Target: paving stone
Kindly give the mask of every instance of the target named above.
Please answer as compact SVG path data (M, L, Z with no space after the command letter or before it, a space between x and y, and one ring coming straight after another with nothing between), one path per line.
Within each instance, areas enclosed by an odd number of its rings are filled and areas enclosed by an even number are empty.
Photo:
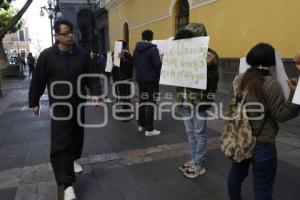
M30 184L20 185L17 190L15 200L36 200L38 195L37 196L38 188L37 183L33 183L35 184Z
M23 144L24 145L10 145L2 146L0 149L0 159L6 162L0 162L0 170L4 170L9 169L21 167L24 165L25 155L26 155L27 145Z
M108 153L112 153L114 152L112 148L109 143L105 140L105 137L99 134L100 135L95 135L89 136L91 135L86 136L85 139L84 152L85 150L88 154L89 155L94 155Z
M167 199L162 192L158 187L158 186L153 183L149 183L145 184L139 184L139 185L122 188L121 190L126 200L167 200Z
M299 187L296 186L292 184L291 183L286 177L281 176L277 176L276 179L276 183L274 187L274 192L273 197L274 195L275 200L297 200L300 195Z
M79 195L80 199L87 199L88 196L95 196L100 194L100 190L97 184L95 176L91 173L89 174L83 174L76 177L76 184L74 184L74 188L75 188L77 194Z
M111 190L103 192L107 200L123 200L125 199L121 191L119 190Z
M46 182L54 179L53 171L50 163L46 163L48 164L43 164L34 166L24 167L22 173L21 179L21 183L27 184L41 182Z
M203 195L206 193L199 186L195 184L190 180L183 177L175 177L177 178L173 178L161 180L156 182L156 184L167 198L167 199L178 200L186 200L194 198L201 195Z
M10 130L8 134L3 143L3 145L11 145L26 144L29 142L31 130L32 128L32 124L29 120L27 123L21 122L22 123L15 122L13 126Z
M57 186L55 181L53 179L52 181L44 182L40 182L38 183L37 200L56 200L57 198Z
M112 190L108 191L105 191L99 194L85 197L86 198L80 198L80 200L125 200L125 197L124 199L123 195L120 190Z
M11 123L7 123L1 122L1 118L0 120L0 128L1 126L0 135L0 147L2 146L5 139L8 135L13 125L12 121Z
M96 163L100 163L110 161L117 160L119 159L119 155L116 153L107 153L109 154L105 154L95 155L89 156L89 163L93 164Z
M43 141L31 142L29 145L25 160L25 166L32 166L50 162L50 141L48 140Z
M118 168L110 169L94 169L94 172L96 176L96 179L101 191L105 191L114 189L118 189L122 187L133 185L135 184L134 180L129 173L126 168L122 167Z
M20 182L20 178L8 178L10 179L1 180L0 185L0 190L3 189L5 189L19 186Z
M17 189L16 187L12 188L6 189L1 189L0 192L0 200L14 200L15 198L16 193Z
M166 177L162 170L159 166L154 163L142 163L144 164L139 164L126 167L126 168L131 176L133 177L134 181L138 184L150 182L166 178Z
M194 200L229 200L228 195L226 192L216 192L218 193L208 194L210 195L199 196L195 198L191 199ZM245 198L242 200L251 200L249 199L245 199Z
M0 189L16 187L19 185L21 173L22 173L22 168L15 168L13 169L12 169L0 171Z
M33 142L45 140L50 140L50 121L48 120L43 120L41 121L34 121L31 133L30 142Z

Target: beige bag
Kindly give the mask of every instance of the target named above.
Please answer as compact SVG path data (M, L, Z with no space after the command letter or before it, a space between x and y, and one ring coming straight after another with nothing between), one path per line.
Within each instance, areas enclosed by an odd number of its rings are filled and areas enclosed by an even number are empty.
M252 158L254 147L255 147L256 139L252 134L252 129L250 123L248 119L244 117L242 108L245 103L246 98L248 94L248 90L240 92L238 91L237 76L233 83L233 92L234 96L230 102L228 111L225 116L228 117L228 120L225 120L225 125L222 132L220 139L220 143L221 149L225 155L235 162L240 162L246 159Z

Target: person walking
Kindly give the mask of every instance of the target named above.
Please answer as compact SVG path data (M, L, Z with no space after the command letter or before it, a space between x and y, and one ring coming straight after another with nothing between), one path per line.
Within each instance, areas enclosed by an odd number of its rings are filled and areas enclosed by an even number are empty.
M31 52L29 52L27 56L27 62L29 70L29 78L31 78L33 70L34 70L35 62L35 58L33 57Z
M64 200L77 199L72 185L75 181L75 173L82 173L82 167L76 162L81 156L84 137L84 128L78 124L80 120L84 125L84 108L79 114L77 109L79 105L87 101L78 95L80 91L82 95L86 95L85 86L89 87L89 92L91 96L92 102L97 103L101 92L99 79L89 77L83 78L81 85L77 85L78 78L82 75L94 73L94 69L88 52L74 44L73 31L73 24L67 20L61 19L54 23L55 34L57 42L51 47L43 51L38 58L37 64L32 77L29 93L29 106L36 115L39 115L40 105L39 101L46 87L47 87L51 109L51 149L50 158L56 181L59 186L64 186Z
M182 103L179 109L182 116L185 117L184 122L186 130L188 137L189 146L191 155L191 159L187 162L181 165L178 169L183 173L185 177L192 179L204 174L206 171L205 164L205 160L207 148L207 110L211 108L211 104L214 100L215 95L217 88L219 78L218 69L218 56L216 52L209 48L207 55L207 89L203 90L190 88L177 87L177 102ZM200 23L191 23L186 26L184 30L179 31L176 35L174 39L176 40L196 37L207 36L207 32L204 24ZM188 107L186 103L192 104L192 108ZM200 103L205 105L198 106Z
M248 175L250 165L252 165L254 193L254 200L272 200L273 186L276 175L277 165L277 153L275 143L277 134L279 130L278 122L282 123L297 116L300 110L300 106L292 103L293 98L297 82L289 80L288 83L291 90L288 100L286 101L281 87L279 83L275 78L271 76L269 71L270 67L276 65L275 54L274 48L269 44L263 43L259 43L252 48L248 53L246 57L246 61L252 67L243 74L238 75L233 83L232 87L237 88L238 94L243 95L246 90L247 94L244 101L247 103L259 103L263 108L263 112L251 111L246 112L250 123L252 136L256 138L255 140L252 157L248 159L244 159L239 162L233 162L228 177L228 191L230 200L241 200L241 186L243 182ZM240 99L237 95L232 97L238 101ZM257 105L250 108L257 109Z
M133 56L134 60L134 66L136 70L136 79L138 83L139 91L139 100L138 123L138 131L145 131L145 136L153 136L160 135L162 131L155 130L153 126L154 118L154 109L156 105L156 99L155 95L157 95L159 91L159 84L161 68L162 64L158 49L156 45L152 44L153 36L153 32L150 30L146 30L142 32L142 41L137 43L134 52Z

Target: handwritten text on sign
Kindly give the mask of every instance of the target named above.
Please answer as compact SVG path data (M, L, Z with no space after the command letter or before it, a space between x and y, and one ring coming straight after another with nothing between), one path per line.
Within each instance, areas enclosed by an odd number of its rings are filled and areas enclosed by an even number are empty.
M209 41L209 37L197 37L197 38L178 40L169 41L166 48L166 52L164 56L160 80L160 84L185 87L192 88L202 89L206 89L207 85L207 64L206 60L208 48Z

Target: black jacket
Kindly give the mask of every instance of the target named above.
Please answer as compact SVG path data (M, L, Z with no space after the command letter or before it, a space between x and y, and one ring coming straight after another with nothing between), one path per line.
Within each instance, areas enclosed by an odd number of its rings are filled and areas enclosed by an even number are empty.
M39 100L47 86L49 96L49 100L50 104L57 102L67 102L73 105L80 103L85 101L85 99L79 98L77 90L77 81L80 75L86 74L90 74L94 73L94 69L90 58L88 52L81 48L74 45L73 50L68 53L64 53L59 51L57 43L55 45L45 50L41 53L39 57L35 68L33 74L30 86L29 95L29 107L34 107L39 105ZM73 88L73 91L70 98L62 99L53 96L50 91L51 85L57 81L65 81L71 84ZM83 95L86 95L85 85L90 89L90 95L101 95L100 83L98 79L89 77L88 78L82 78L80 90ZM54 95L59 96L67 96L70 92L70 88L65 84L58 84L53 87L53 91Z
M149 42L138 42L135 49L134 54L134 65L136 69L136 78L137 82L144 83L153 83L153 82L157 83L159 82L162 63L161 62L159 52L156 45L153 44Z
M123 54L123 59L121 59L120 67L116 67L114 66L112 71L112 75L114 80L124 80L131 79L133 74L133 59L130 53L126 51Z
M104 74L105 72L106 65L107 59L107 53L102 53L104 54L101 54L97 60L96 67L96 72L99 73Z

